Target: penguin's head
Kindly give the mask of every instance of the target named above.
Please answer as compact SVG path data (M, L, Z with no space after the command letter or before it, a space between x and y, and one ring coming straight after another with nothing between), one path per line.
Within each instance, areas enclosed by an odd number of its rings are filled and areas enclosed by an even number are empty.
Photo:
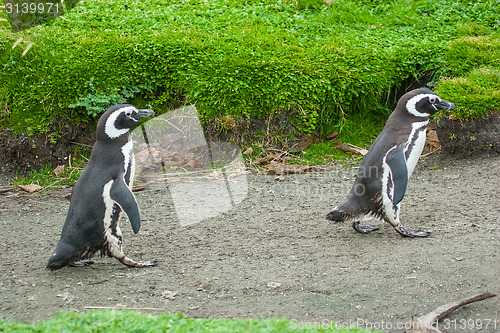
M417 117L428 117L433 114L441 110L454 110L456 106L452 103L442 99L434 92L426 88L419 88L411 91L402 96L398 103L398 108L403 108L410 114Z
M118 104L120 105L115 105L109 108L100 118L97 125L97 139L115 139L120 137L127 133L131 127L137 124L140 119L152 116L154 111L147 109L138 109L134 106L129 104Z

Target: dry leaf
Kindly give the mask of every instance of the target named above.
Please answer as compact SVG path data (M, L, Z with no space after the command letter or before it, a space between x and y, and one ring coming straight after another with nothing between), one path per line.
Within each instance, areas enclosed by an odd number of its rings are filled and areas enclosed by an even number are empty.
M53 171L56 176L57 176L63 172L65 168L65 166L61 165L60 165L56 167Z
M189 170L193 170L195 169L197 164L197 160L193 159L191 160L184 165L185 168L188 167L191 169Z
M251 155L253 153L253 149L250 147L246 149L243 153L243 155Z
M319 141L316 137L312 136L306 136L302 138L300 142L299 142L291 148L290 147L290 152L294 153L303 151L309 147L313 144L318 142Z
M368 152L368 150L354 145L348 143L349 146L357 153L363 155L361 156L365 156Z
M429 129L427 132L426 142L425 145L433 149L437 150L441 150L441 146L436 130L432 129Z
M36 184L31 184L27 185L18 185L18 187L25 191L29 193L34 193L39 191L43 188L42 187Z
M13 44L12 49L13 49L23 41L23 37L21 37Z
M363 148L358 147L351 144L344 143L337 140L334 140L334 145L336 148L346 152L357 154L360 154L364 156L368 153L368 150Z
M255 157L254 163L258 165L262 165L270 163L269 162L269 160L264 157L263 158L257 157L256 159Z
M22 55L24 57L32 46L34 45L31 41L29 44L23 52Z
M331 133L326 136L326 138L327 140L331 140L338 136L340 134L336 131L335 131Z

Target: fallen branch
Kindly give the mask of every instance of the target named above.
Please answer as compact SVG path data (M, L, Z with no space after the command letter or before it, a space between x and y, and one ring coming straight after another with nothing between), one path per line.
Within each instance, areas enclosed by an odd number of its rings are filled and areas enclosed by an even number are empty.
M426 157L439 151L439 149L434 149L436 150L433 150L425 154L423 154L420 156L421 158Z
M267 169L269 174L281 175L290 174L302 174L308 172L313 171L317 168L314 166L307 165L283 164L277 164L272 163L265 166L264 168Z
M483 300L492 297L497 296L488 292L482 292L477 294L459 301L448 303L442 306L440 306L428 314L417 318L412 317L411 322L411 328L404 333L441 333L433 324L440 319L448 315L455 310L463 306L474 302Z
M141 191L145 189L150 185L154 183L154 181L148 181L150 182L143 183L132 187L132 191L135 192Z
M86 144L85 144L72 141L69 141L70 144L72 144L84 147L91 148L94 146Z
M0 186L0 193L4 193L15 190L15 186Z
M84 306L85 309L89 309L106 310L131 310L136 311L140 310L157 311L164 311L164 309L158 308L150 308L146 307L142 308L122 307L118 307L100 306Z

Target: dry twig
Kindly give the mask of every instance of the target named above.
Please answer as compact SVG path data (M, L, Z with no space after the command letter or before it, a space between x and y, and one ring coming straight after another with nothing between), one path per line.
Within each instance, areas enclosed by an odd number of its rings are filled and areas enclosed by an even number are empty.
M497 296L488 292L482 292L477 294L459 301L448 303L444 305L440 306L428 314L417 318L412 317L411 322L411 329L405 331L405 333L441 333L437 328L433 327L433 324L440 319L448 315L455 310L463 306L474 302L483 300L492 297Z

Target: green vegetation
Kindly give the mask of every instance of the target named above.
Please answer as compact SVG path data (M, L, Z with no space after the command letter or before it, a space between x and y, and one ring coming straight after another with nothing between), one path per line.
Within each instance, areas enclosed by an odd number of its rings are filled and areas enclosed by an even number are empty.
M473 119L494 112L500 112L500 39L498 31L488 35L483 27L473 24L461 27L467 34L463 37L452 40L446 46L445 59L448 69L445 77L441 79L436 88L437 92L456 104L457 110L443 114L453 119Z
M68 158L68 166L60 166L56 168L49 165L47 165L39 170L32 170L27 175L21 176L16 175L13 181L13 185L25 185L34 184L38 185L42 188L41 192L62 186L60 185L74 184L80 175L88 160L86 156L90 156L90 148L86 148L81 147L74 150L74 155L70 155Z
M160 112L184 103L195 103L205 125L230 114L238 124L248 124L259 118L264 121L263 132L269 123L285 119L291 127L279 127L273 136L285 135L292 138L302 133L328 134L335 130L341 133L340 139L357 136L359 126L371 128L369 135L358 139L367 144L376 133L374 124L382 124L394 105L396 97L412 80L421 79L433 86L443 76L449 77L439 87L442 97L457 104L457 117L476 117L487 112L498 111L498 90L487 90L489 106L467 98L455 99L454 88L465 86L459 78L470 78L471 90L480 96L485 90L474 85L474 76L488 68L498 68L499 54L500 7L498 1L369 1L335 0L328 4L320 0L296 1L182 0L115 0L111 1L82 1L63 17L41 26L15 33L8 31L8 23L0 21L5 30L0 31L0 125L28 135L57 131L64 123L93 121L108 105L126 100L141 107L149 104Z
M291 321L283 319L265 319L261 320L253 319L195 319L185 317L181 314L173 315L164 314L156 316L129 311L92 311L85 313L61 312L54 315L53 319L32 325L0 320L0 331L17 332L142 332L269 332L331 332L338 333L371 332L359 329L331 329L331 324L321 326L317 323L316 327L303 325L296 324L296 330Z
M454 119L473 119L482 115L486 115L491 112L500 112L500 72L499 67L485 67L474 69L463 76L451 78L446 78L441 81L436 89L440 94L445 95L457 105L460 107L453 112L446 112L447 116Z
M337 149L332 141L328 141L326 142L322 142L315 144L308 148L299 155L295 155L289 162L294 164L313 165L317 165L326 164L332 161L339 162L346 166L350 166L357 163L362 159L363 155L354 156L351 154Z

